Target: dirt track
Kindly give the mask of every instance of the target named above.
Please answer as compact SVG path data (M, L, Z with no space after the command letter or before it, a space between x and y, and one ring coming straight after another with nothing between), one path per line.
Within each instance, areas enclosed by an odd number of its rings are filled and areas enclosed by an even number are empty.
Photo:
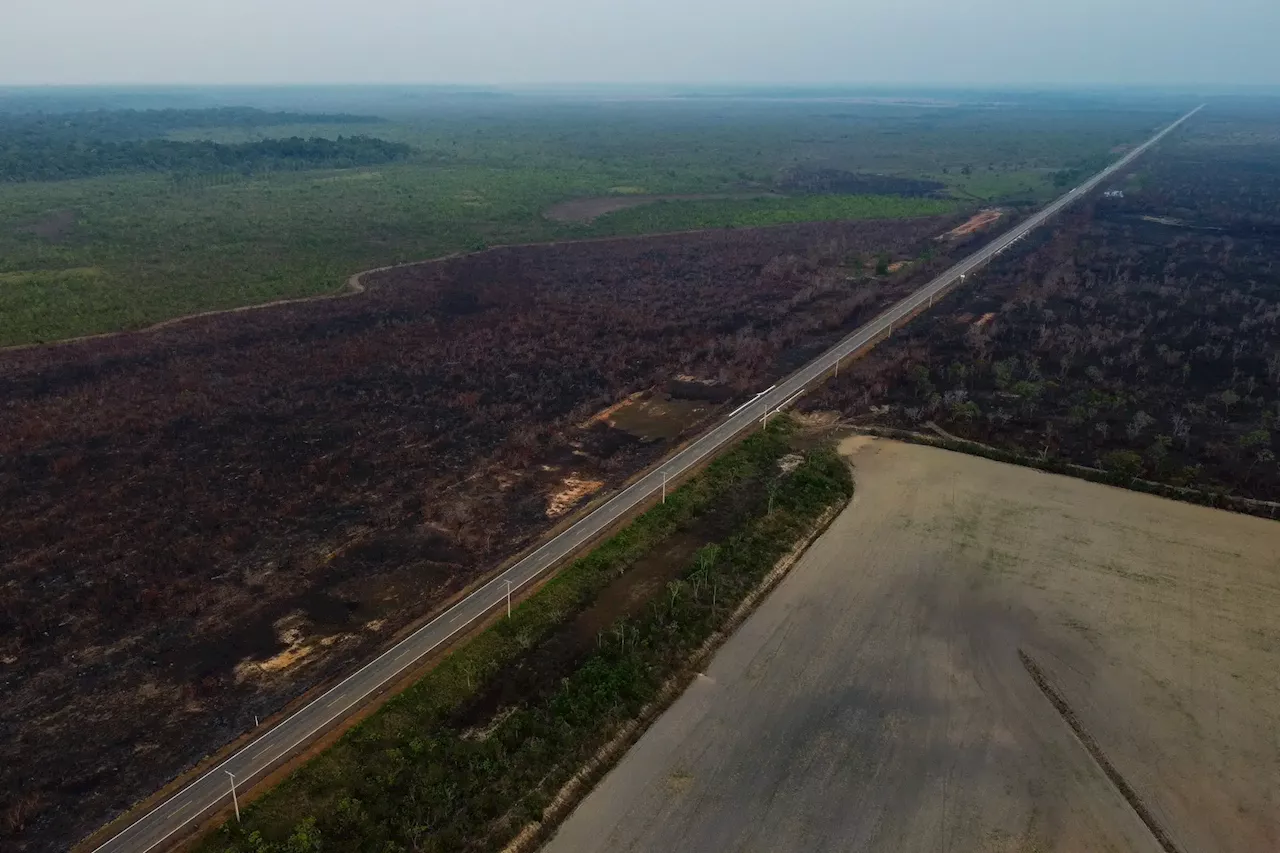
M697 680L563 826L548 851L805 850L1159 851L1156 841L1027 674L1018 657L1020 647L1033 655L1099 747L1181 849L1188 851L1272 851L1280 849L1280 635L1280 525L932 449L859 438L852 447L859 490L854 502Z

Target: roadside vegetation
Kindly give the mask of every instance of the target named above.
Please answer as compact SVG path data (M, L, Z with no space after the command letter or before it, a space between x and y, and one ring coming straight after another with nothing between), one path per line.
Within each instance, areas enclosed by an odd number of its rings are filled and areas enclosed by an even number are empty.
M584 558L575 561L503 620L452 654L424 678L243 811L243 824L229 823L198 846L203 851L405 850L444 851L499 849L529 820L538 820L553 794L624 725L685 669L693 653L827 509L846 501L853 488L846 464L828 447L797 454L790 421L780 418L765 432L755 434ZM678 564L666 583L652 583L652 568L636 568L679 536L683 546L659 557Z

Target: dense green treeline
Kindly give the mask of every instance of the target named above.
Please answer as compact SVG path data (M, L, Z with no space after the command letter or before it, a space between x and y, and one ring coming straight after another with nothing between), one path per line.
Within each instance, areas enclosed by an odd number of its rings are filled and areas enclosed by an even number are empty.
M174 130L245 128L268 127L289 124L341 125L385 123L385 119L342 113L303 113L262 110L244 107L225 107L208 109L94 110L70 113L51 113L45 112L0 114L0 135L52 140L78 140L121 141L164 136Z
M200 173L233 171L244 174L312 168L342 168L380 164L403 158L413 152L409 145L363 136L304 139L297 137L233 144L209 142L179 142L163 139L116 141L76 140L58 141L36 137L25 139L7 138L0 132L0 181L10 182L52 180L89 177L122 172L149 172L160 171Z
M406 156L412 150L409 146L363 136L303 139L296 137L227 144L201 140L175 141L164 137L176 130L241 129L297 124L332 126L377 124L384 120L342 113L324 114L273 112L241 107L207 109L93 110L75 113L33 113L0 115L0 182L59 180L118 173L168 171L188 173L237 172L244 174L317 167L336 168L378 164Z

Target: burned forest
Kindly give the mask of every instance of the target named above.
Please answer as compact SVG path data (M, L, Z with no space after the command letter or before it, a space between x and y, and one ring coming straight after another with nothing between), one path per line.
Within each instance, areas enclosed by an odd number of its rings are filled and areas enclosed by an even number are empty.
M1121 485L1147 481L1168 485L1204 502L1242 508L1241 497L1261 515L1273 514L1280 497L1280 472L1276 464L1280 393L1280 129L1270 117L1218 108L1195 123L1183 138L1155 152L1131 175L994 263L939 307L806 402L809 407L837 409L860 423L926 431L971 440L1039 462L1059 461L1103 470Z
M0 836L11 849L61 849L314 686L325 682L485 575L593 498L618 486L739 400L786 373L977 245L979 235L943 244L934 239L962 217L818 224L496 249L371 275L365 294L187 320L156 331L0 352L0 564L0 647L4 730Z

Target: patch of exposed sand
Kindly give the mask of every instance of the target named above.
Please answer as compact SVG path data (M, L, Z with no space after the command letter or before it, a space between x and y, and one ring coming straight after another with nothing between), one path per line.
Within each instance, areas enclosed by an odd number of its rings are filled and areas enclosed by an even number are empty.
M938 240L954 239L974 233L997 221L1004 215L1004 211L999 209L992 209L979 212L964 223L940 236Z
M237 682L285 671L293 668L307 660L318 650L326 649L347 638L347 634L341 634L308 638L303 629L304 617L300 614L291 614L276 623L279 641L287 647L280 652L262 661L248 660L241 661L234 669Z
M576 475L570 475L563 480L561 488L549 497L546 512L547 518L556 518L565 514L583 499L600 490L606 484L602 481L581 478Z

